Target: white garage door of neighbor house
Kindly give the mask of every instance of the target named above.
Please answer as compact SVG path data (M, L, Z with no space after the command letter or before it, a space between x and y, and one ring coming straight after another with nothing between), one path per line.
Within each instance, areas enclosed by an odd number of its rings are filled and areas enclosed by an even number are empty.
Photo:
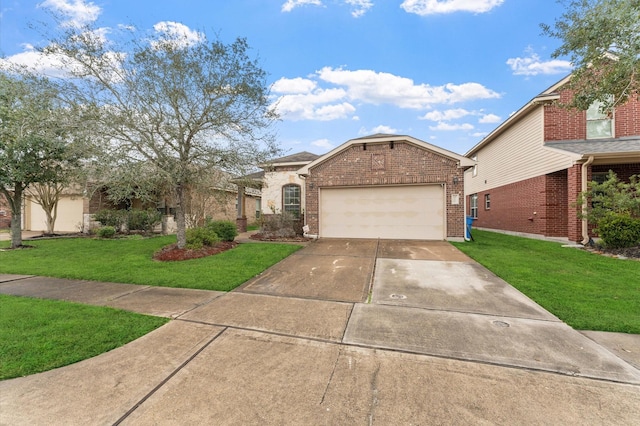
M329 188L320 190L320 237L333 238L364 238L445 240L444 189L439 185L423 185L421 186L401 186L346 188Z

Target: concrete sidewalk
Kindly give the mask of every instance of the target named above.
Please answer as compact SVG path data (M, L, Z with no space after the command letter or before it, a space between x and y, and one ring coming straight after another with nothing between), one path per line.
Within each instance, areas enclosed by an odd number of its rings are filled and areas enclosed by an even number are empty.
M575 331L448 244L432 242L357 241L323 240L311 244L231 293L18 276L0 275L0 293L70 300L174 318L169 324L123 347L73 365L27 377L0 382L0 424L388 424L498 423L503 424L630 424L640 417L640 336Z

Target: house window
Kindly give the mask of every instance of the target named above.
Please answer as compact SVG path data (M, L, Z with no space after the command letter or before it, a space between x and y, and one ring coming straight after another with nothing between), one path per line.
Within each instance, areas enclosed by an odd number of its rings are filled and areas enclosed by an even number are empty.
M485 197L485 210L490 210L490 194L485 194L484 199Z
M476 163L473 167L472 172L472 177L476 177L478 172L478 166ZM471 157L472 160L477 162L477 155L475 155Z
M606 114L601 111L602 102L598 101L594 101L586 111L587 129L587 139L609 138L613 137L613 121L612 116Z
M301 189L299 185L292 184L283 186L283 211L292 214L296 218L300 218L301 204Z
M478 194L472 194L470 197L470 213L471 217L476 218L478 217Z

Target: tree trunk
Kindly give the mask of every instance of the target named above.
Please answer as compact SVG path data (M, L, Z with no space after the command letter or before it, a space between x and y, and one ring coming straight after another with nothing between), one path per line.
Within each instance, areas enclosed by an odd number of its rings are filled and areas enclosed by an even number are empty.
M177 244L178 248L184 248L186 245L186 230L185 209L184 211L185 203L185 191L183 186L180 183L176 188L177 203L176 210L177 240Z
M57 201L53 206L52 208L45 208L46 219L47 233L49 235L53 235L54 233L55 222L57 217Z
M19 185L16 185L13 193L13 197L7 197L12 209L11 226L11 247L12 249L20 247L22 245L21 214L23 188Z

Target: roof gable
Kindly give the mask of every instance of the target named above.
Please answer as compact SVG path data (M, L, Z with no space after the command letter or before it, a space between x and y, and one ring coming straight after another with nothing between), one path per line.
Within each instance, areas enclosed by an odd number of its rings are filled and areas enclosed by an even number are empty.
M426 150L430 151L458 162L459 166L464 168L473 166L475 162L466 157L444 149L410 136L404 135L377 134L349 140L348 141L303 167L298 172L298 174L309 174L310 169L322 163L344 151L354 145L367 144L372 144L398 142L405 142Z

